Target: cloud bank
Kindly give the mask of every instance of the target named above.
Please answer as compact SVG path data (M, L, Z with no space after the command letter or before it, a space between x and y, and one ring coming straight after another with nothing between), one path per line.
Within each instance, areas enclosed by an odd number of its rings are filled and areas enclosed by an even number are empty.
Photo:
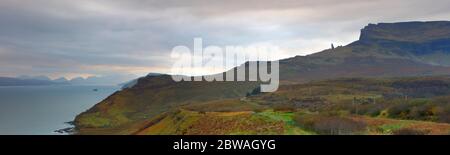
M151 72L169 72L173 62L170 58L171 48L180 45L192 46L194 37L202 37L205 45L216 45L221 46L276 45L283 49L278 55L282 58L313 53L329 47L331 43L338 45L345 45L357 39L361 28L369 23L411 21L450 20L450 0L436 0L431 2L426 0L279 0L225 0L129 0L125 1L99 0L36 0L30 1L0 0L0 76L35 75L46 75L54 77L64 76L68 77L97 75L102 76L120 74L132 74L141 75Z

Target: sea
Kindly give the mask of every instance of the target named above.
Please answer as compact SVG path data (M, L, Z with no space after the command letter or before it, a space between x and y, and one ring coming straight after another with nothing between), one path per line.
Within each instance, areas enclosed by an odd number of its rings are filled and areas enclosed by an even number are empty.
M67 85L54 85L50 86L0 86L0 135L52 135L69 134L67 133L54 132L57 130L69 128L73 127L71 123L67 123L74 120L75 116L87 110L121 88L119 86Z

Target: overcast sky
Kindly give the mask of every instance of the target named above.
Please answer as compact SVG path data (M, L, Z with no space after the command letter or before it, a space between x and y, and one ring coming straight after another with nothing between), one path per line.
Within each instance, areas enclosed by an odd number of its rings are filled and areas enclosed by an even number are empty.
M331 42L337 45L344 45L358 39L360 29L369 23L411 21L450 20L450 0L444 0L280 0L155 0L9 0L0 0L0 76L35 75L46 75L55 78L61 76L71 78L77 76L101 76L119 74L132 74L141 75L151 72L169 72L174 60L169 57L173 47L180 45L192 46L194 37L202 37L205 45L216 45L221 46L230 45L239 46L262 45L278 45L282 50L277 54L278 58L283 58L314 53L330 47Z

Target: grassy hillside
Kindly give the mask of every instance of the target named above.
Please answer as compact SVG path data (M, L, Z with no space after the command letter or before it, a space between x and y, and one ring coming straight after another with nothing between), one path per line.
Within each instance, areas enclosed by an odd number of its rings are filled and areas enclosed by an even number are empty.
M432 134L450 134L450 99L450 77L420 77L418 78L397 78L381 79L347 78L312 82L304 84L288 85L283 86L275 93L255 93L240 97L227 99L220 99L182 105L168 109L167 112L162 112L158 115L125 123L112 127L83 126L79 130L79 134L302 134ZM79 123L85 123L82 117Z
M299 112L288 112L267 110L260 112L243 111L241 112L211 112L201 113L194 111L189 111L181 110L168 116L155 124L134 133L139 134L152 135L156 134L197 135L231 135L235 134L268 135L274 134L295 135L335 134L402 134L402 132L413 132L416 134L449 134L450 130L450 125L442 123L435 123L419 121L410 121L379 118L373 118L361 116L348 116L344 117L340 116L330 117L332 116L325 117L318 114L307 114Z
M431 121L437 122L450 123L450 105L448 104L450 96L450 79L447 77L421 77L417 78L370 79L354 78L332 80L313 82L306 84L283 86L276 93L263 94L251 97L248 99L263 105L267 105L275 108L288 109L305 109L312 111L326 113L349 114L364 115L374 117L382 117L398 119L405 119Z
M450 75L450 67L438 66L417 62L409 59L397 58L391 58L375 56L345 56L341 57L337 56L327 57L329 56L312 55L314 56L301 57L297 57L290 59L280 61L280 79L285 83L299 82L301 83L308 82L312 80L322 80L340 78L363 77L409 77L420 76L443 75ZM329 51L329 53L323 53L326 55L332 55L334 51ZM341 52L346 52L344 48ZM354 51L350 53L356 53Z
M134 87L125 89L115 93L107 98L103 101L87 111L77 116L75 120L77 127L83 128L87 127L98 128L114 128L125 124L147 119L151 118L172 108L188 104L194 104L208 101L221 99L241 97L245 96L247 92L257 87L258 82L178 82L174 82L170 76L164 75L139 79L138 83Z
M250 111L228 112L203 112L183 110L178 110L169 112L148 121L133 124L126 127L111 129L82 129L79 134L122 134L153 135L256 135L307 135L328 134L339 135L368 134L372 135L413 134L421 135L428 134L441 135L446 134L450 134L450 124L408 120L399 120L386 118L351 115L340 116L300 111L293 112L283 111L275 111L270 109L258 112Z

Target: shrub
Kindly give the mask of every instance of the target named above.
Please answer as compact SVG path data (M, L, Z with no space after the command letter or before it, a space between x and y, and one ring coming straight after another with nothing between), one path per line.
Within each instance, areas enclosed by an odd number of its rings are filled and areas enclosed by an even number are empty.
M439 122L448 123L450 123L450 105L449 105L444 109L442 109L442 110L438 112L437 117L439 118L437 118Z
M389 117L394 118L417 120L436 121L436 118L439 113L441 108L436 104L429 102L413 102L409 103L401 103L390 106L389 111L388 109Z
M442 113L438 115L438 121L441 122L446 123L450 123L450 113Z
M400 104L396 104L389 108L388 113L389 113L389 117L398 118L406 119L411 109L411 105L407 103L398 103Z
M258 113L262 112L266 109L262 108L255 108L254 107L253 112Z
M260 86L254 89L250 92L247 92L246 96L248 97L257 95L261 93L261 87Z
M303 128L307 130L315 131L314 128L314 124L315 124L317 120L316 119L318 118L316 118L311 115L303 115L301 116L296 116L294 119L294 120L296 123L298 125Z
M324 134L339 135L344 134L349 135L347 134L352 134L355 132L360 131L366 128L366 127L365 123L355 121L350 119L338 117L329 117L324 119L323 119L318 122L314 124L314 130L318 132L319 133Z
M292 112L295 112L296 110L295 105L289 104L277 104L273 107L274 111Z
M359 122L348 118L337 116L309 115L305 115L303 116L299 116L295 118L296 123L305 128L316 132L320 134L333 135L346 135L353 134L356 132L362 131L366 129L366 124L363 122Z
M412 108L408 116L408 119L421 120L430 120L432 116L434 116L435 115L433 111L433 106L431 105L420 105L422 106L417 106Z
M384 107L380 106L371 106L367 111L367 115L373 116L373 117L377 116L381 116L380 115L384 109Z
M382 111L383 111L385 107L383 105L377 104L378 105L372 104L368 104L370 105L357 105L350 107L351 113L361 115L378 116L379 116Z
M397 130L392 133L395 135L426 135L430 132L428 131L420 130L408 128L403 128L398 130Z

